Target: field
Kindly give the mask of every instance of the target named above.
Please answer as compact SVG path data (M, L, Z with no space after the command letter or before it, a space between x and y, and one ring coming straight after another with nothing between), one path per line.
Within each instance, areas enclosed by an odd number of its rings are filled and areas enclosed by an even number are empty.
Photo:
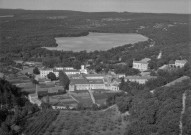
M75 92L71 92L71 94L79 103L83 104L83 106L87 107L91 107L93 103L89 93L86 89L86 91Z
M34 116L28 119L25 125L23 133L27 135L43 135L44 133L52 122L53 121L58 117L56 116L60 113L58 111L50 110L46 110L42 112L37 112L39 113L35 115L37 116Z
M128 123L128 117L125 117L120 114L116 106L112 107L114 108L107 109L106 111L99 111L95 112L91 111L81 111L83 112L75 111L65 111L61 110L56 120L48 127L46 131L43 135L120 135L124 134L125 128Z
M93 95L95 99L95 102L98 104L106 104L106 100L108 96L110 93L95 93L94 91Z
M58 47L45 47L50 50L54 50L73 51L80 51L87 50L89 53L89 51L100 50L107 50L117 46L119 46L127 44L132 43L132 44L140 41L146 41L147 39L148 38L139 34L132 34L134 33L128 34L123 34L105 33L91 33L87 36L79 37L62 37L56 38L56 41L58 45Z
M49 102L51 105L62 106L70 105L71 106L76 106L77 104L77 102L71 98L68 94L65 94L61 95L49 96ZM47 97L43 97L43 99L42 100L46 102L47 98L46 100Z
M117 92L113 92L104 90L103 91L99 90L100 91L95 90L93 93L94 98L96 103L101 105L102 104L106 104L106 100L108 97L110 95L114 93L115 93Z

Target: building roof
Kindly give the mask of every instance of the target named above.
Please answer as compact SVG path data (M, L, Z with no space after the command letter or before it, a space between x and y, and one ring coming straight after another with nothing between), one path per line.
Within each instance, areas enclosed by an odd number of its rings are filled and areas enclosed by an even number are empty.
M158 68L160 69L164 69L168 67L168 65L164 64L166 65L164 65Z
M156 79L158 77L154 76L126 76L125 79L146 79L147 80L152 79Z
M133 61L133 63L146 64L148 64L148 62L140 61Z
M88 77L104 77L106 75L102 74L86 74L83 76Z
M72 67L64 67L65 70L70 69L75 69Z
M88 80L84 78L82 79L72 79L70 80L70 84L89 84Z
M150 58L145 58L140 61L144 62L147 62L151 60Z
M133 63L148 64L148 62L152 59L148 58L145 58L139 61L133 61Z
M24 69L19 72L23 74L27 73L31 73L32 75L33 71L34 68L26 68L28 69Z
M88 80L90 84L104 84L104 83L103 79L90 79L92 80Z
M20 60L14 60L14 62L18 64L19 63L21 64L25 61Z
M43 71L51 71L49 70L53 71L53 69L51 68L43 68L38 70Z
M68 70L64 69L64 72L80 72L80 71L76 69L72 69Z
M81 75L83 74L73 74L68 77L71 79L83 79L85 77Z
M70 81L71 83L69 84L104 84L104 83L103 79L94 79L88 80L85 78L81 79L71 79Z
M39 84L39 86L38 84L39 88L51 88L56 86L53 84Z
M53 69L53 72L60 72L62 70Z
M179 63L183 64L187 63L187 60L176 60L175 63Z

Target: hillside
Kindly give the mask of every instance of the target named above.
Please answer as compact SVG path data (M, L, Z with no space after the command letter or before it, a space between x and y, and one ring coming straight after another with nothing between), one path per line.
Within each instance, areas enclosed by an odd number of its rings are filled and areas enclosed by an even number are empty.
M90 12L64 11L43 11L21 10L12 10L0 9L1 16L12 15L12 17L0 17L1 24L0 25L1 39L0 60L3 64L13 59L19 59L37 61L42 61L45 66L52 66L56 65L65 66L72 66L79 68L81 63L87 63L88 60L93 60L93 64L91 67L99 71L102 67L105 71L112 68L120 72L132 66L131 64L133 59L141 60L144 57L151 57L151 63L150 67L154 69L167 63L171 60L182 59L188 59L190 54L189 49L189 43L191 39L189 35L189 14L162 14L140 13L134 13L124 12L120 13L114 12ZM49 51L40 47L46 47L57 46L55 39L55 37L71 37L86 36L90 32L119 33L136 33L141 34L149 38L149 40L145 42L135 43L113 48L107 51L96 51L88 53L84 51L73 53L75 52ZM127 66L125 67L114 66L113 63L125 62ZM161 50L163 54L160 60L156 59L156 58ZM72 60L68 58L75 58Z

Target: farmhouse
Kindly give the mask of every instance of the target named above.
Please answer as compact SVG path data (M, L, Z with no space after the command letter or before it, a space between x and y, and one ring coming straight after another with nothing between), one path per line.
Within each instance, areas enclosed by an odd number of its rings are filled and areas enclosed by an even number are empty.
M187 60L176 60L175 62L175 66L178 67L182 68L183 67L184 67L187 62Z
M144 58L146 59L143 59L139 61L133 61L133 68L136 69L141 70L139 71L144 71L148 70L148 64L150 63L147 63L151 60L148 58Z
M123 79L127 82L128 81L132 82L136 82L140 84L145 84L148 80L152 79L156 79L158 77L152 76L128 76Z

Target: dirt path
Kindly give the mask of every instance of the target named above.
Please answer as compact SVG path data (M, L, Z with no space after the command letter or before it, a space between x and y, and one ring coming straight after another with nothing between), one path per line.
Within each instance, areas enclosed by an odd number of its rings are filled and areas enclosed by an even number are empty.
M75 98L74 98L70 92L68 92L69 96L78 103L80 102Z
M89 93L92 101L94 105L95 103L96 105L95 99L91 90L88 90Z
M183 126L182 122L183 116L185 112L185 108L186 96L186 92L184 92L182 96L182 109L180 117L180 122L179 126L180 130L180 134L178 135L182 135L183 131Z

